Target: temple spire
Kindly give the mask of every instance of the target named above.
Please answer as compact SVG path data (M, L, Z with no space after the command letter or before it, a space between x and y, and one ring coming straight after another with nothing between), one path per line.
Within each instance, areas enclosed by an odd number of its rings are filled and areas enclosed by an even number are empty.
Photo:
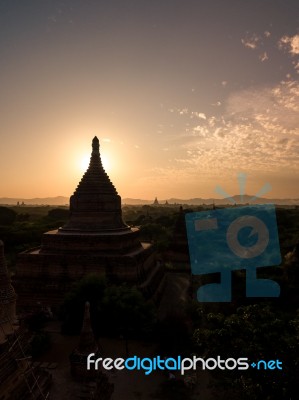
M70 200L70 219L63 227L59 229L60 234L66 231L97 232L116 231L129 229L122 219L121 203L121 199L109 177L103 167L101 160L99 139L95 136L92 140L92 151L88 168L84 174Z
M98 155L100 154L99 149L100 145L99 144L99 139L95 136L92 141L92 155Z
M89 166L87 170L83 176L75 192L84 192L95 193L100 194L109 193L118 194L115 188L104 169L102 163L99 150L100 148L99 139L95 136L92 141L92 151Z
M82 328L78 345L72 352L70 355L70 361L71 373L74 378L78 380L88 380L93 379L99 376L99 372L95 369L88 370L86 369L88 355L91 353L95 353L95 358L98 358L100 356L99 349L92 330L90 318L90 306L88 302L85 303L85 308Z
M79 351L83 352L87 352L97 351L98 349L94 336L93 331L91 326L90 309L90 303L86 301L85 305L85 309L84 313L83 324L80 336L79 346L78 347Z

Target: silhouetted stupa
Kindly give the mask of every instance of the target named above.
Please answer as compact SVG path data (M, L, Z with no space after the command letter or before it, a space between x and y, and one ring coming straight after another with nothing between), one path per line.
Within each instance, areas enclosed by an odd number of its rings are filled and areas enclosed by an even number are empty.
M151 243L143 243L139 241L139 230L126 225L122 219L121 199L103 168L100 156L99 141L96 136L92 142L92 152L89 166L76 189L70 200L70 216L68 221L63 227L43 234L41 247L22 252L19 256L14 284L19 297L19 304L24 307L34 307L38 301L47 306L59 305L72 284L88 274L97 274L106 277L109 282L118 284L124 282L138 287L146 298L151 298L156 302L162 293L164 278L163 268L156 261Z
M71 375L76 382L94 382L95 386L92 386L92 393L88 393L92 396L85 398L99 400L110 400L114 389L114 385L110 383L106 374L102 368L97 369L93 368L87 369L87 360L89 354L94 353L94 358L97 359L101 357L97 343L92 330L90 316L90 306L88 302L86 302L82 329L78 346L71 352L70 359Z
M157 197L155 197L155 199L153 203L154 206L158 206L159 204Z
M86 301L85 307L82 330L81 331L79 343L77 347L73 350L70 356L70 360L71 372L72 376L77 380L85 380L97 378L98 372L96 369L87 370L87 358L90 353L95 353L95 359L100 357L99 349L92 330L90 318L90 304Z

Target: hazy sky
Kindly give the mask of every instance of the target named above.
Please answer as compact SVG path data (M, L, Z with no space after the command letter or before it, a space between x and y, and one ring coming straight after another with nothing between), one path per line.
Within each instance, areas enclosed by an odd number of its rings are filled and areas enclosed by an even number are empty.
M273 188L268 197L299 197L299 4L298 0L34 0L0 0L0 197L40 197L72 194L82 175L91 150L91 139L98 135L106 170L121 196L138 198L201 197L215 196L214 187L220 184L229 193L238 194L237 172L248 173L247 193L253 194L267 181Z

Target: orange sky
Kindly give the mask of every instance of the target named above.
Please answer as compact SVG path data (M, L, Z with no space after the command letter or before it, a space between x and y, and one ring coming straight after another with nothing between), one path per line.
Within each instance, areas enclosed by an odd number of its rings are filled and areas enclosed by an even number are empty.
M266 197L279 198L299 198L299 85L298 78L299 66L298 3L286 6L281 2L242 2L213 0L209 2L187 1L150 1L76 2L68 0L39 3L29 0L17 6L12 2L2 3L0 11L0 183L0 197L26 198L70 195L80 180L90 153L92 136L99 136L104 164L111 179L122 197L148 199L222 197L215 193L215 187L220 184L230 195L238 194L237 174L242 171L248 175L246 193L254 194L268 181L273 189ZM228 5L234 5L234 14Z

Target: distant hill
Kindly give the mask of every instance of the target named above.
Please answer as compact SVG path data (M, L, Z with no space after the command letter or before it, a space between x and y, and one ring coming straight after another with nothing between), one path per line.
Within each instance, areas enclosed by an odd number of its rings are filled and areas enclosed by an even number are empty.
M55 197L39 198L26 199L22 198L0 198L0 205L15 205L24 203L26 205L48 205L52 206L65 205L69 205L69 197L59 196ZM226 198L222 199L217 199L209 198L205 199L201 198L184 199L176 198L168 198L170 199L158 199L160 205L164 205L167 200L168 204L196 205L211 204L219 205L232 204L230 200ZM254 196L247 195L243 195L243 202L240 195L231 196L236 204L260 204L273 203L277 205L299 205L299 199L275 199L259 198L254 201L249 200ZM149 205L153 204L154 200L150 200L127 198L122 198L122 205Z
M187 199L173 198L168 198L170 199L158 199L159 205L164 205L167 200L169 205L174 204L197 205L210 204L221 205L232 204L229 198L220 199L206 198L208 199L198 198ZM241 195L236 195L231 197L236 204L248 204L246 203L255 204L265 204L270 203L278 205L299 205L299 199L275 199L259 198L254 201L250 200L254 197L250 195L244 195L241 202ZM153 204L154 200L146 200L127 198L122 198L122 204L131 205L149 205Z
M299 199L278 199L258 198L253 201L251 199L254 197L251 195L244 195L242 199L240 195L231 196L236 204L265 204L270 203L278 205L299 205ZM206 199L200 198L196 198L185 200L174 198L172 198L167 200L169 204L177 203L178 204L196 205L209 204L221 205L232 204L231 198L217 199L210 198ZM165 201L161 201L161 204L165 203Z
M149 205L153 204L154 201L152 200L137 199L129 198L122 198L122 204L125 205ZM165 199L163 202L163 199L160 203L160 204L164 204L165 203Z
M0 198L0 204L5 205L15 205L19 202L20 206L23 202L26 205L68 205L69 203L69 199L68 197L60 196L56 196L58 197L37 198L28 199L20 198Z

